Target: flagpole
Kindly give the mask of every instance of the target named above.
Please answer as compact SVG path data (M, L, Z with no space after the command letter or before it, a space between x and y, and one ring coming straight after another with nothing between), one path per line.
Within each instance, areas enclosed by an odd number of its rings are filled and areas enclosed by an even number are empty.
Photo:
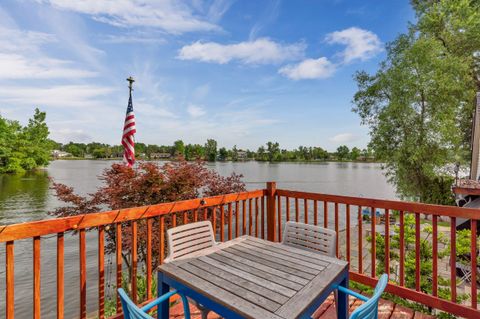
M131 75L130 77L129 77L126 79L129 83L129 93L131 96L131 94L133 90L133 82L135 82L135 81Z
M126 79L129 83L128 87L129 89L129 97L131 97L133 89L133 84L135 81L133 77L131 76L130 76ZM135 140L135 136L133 136L134 142Z
M129 108L131 105L133 87L133 84L135 81L133 77L131 76L130 76L125 80L129 82L128 86L129 90ZM135 137L133 133L131 137L132 139L132 146L135 142ZM133 165L131 164L129 164L135 167L136 161L133 161ZM128 114L128 107L127 109L127 116ZM126 147L125 144L124 147ZM132 111L133 113L133 110ZM125 128L124 129L125 131Z

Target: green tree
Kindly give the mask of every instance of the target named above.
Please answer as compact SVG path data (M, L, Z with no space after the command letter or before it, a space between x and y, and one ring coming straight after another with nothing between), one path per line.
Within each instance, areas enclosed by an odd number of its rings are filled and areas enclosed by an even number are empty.
M216 140L212 139L208 139L205 145L205 154L207 158L208 161L216 161L217 155L217 144Z
M227 160L228 156L228 152L226 148L225 147L221 147L223 148L220 148L218 154L219 152L219 158L222 162L223 161Z
M51 154L54 144L48 138L49 132L46 122L45 124L46 113L35 109L35 113L26 126L22 127L18 121L11 121L0 117L0 172L17 173L47 165L51 158Z
M174 142L174 145L172 151L173 152L172 156L180 156L184 157L185 155L185 146L183 141L182 140L178 140Z
M278 142L267 142L268 159L271 163L273 161L277 161L281 160L281 156L279 144Z
M414 1L419 22L411 27L409 33L401 35L387 46L387 57L376 74L370 75L365 72L358 72L355 76L359 89L354 98L354 111L360 115L362 123L370 127L371 141L370 145L378 158L385 162L387 175L403 197L429 203L452 204L451 190L452 178L438 173L439 169L459 156L468 153L471 131L471 117L473 113L473 99L475 95L477 73L474 67L478 60L470 46L470 41L476 44L476 51L480 45L478 41L479 23L470 21L479 15L478 2L462 0L458 1L442 1Z
M355 147L354 146L351 150L349 155L350 159L354 161L358 159L361 155L361 150L359 148Z
M238 150L235 144L232 149L232 161L238 161Z
M343 145L338 147L336 153L338 160L342 160L347 159L350 152L349 148L345 145Z

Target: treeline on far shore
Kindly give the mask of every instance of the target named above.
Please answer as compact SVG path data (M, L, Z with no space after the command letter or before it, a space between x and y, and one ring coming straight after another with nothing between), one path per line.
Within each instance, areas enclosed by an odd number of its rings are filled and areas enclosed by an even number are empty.
M341 145L334 152L330 152L320 147L313 147L301 146L292 150L282 149L278 142L268 142L264 145L260 146L257 150L241 149L235 146L230 149L223 147L219 148L216 140L212 139L208 139L204 145L198 144L186 144L181 140L176 141L171 145L161 145L138 143L135 144L135 149L136 157L140 159L153 160L163 159L167 160L182 157L189 161L199 159L209 161L246 161L250 160L276 162L289 161L376 161L374 154L370 148L361 149L354 146L351 150L345 145ZM66 144L56 143L52 155L57 159L61 158L66 159L98 159L121 158L123 155L123 147L120 145L112 145L94 142L90 143L80 143L70 142Z

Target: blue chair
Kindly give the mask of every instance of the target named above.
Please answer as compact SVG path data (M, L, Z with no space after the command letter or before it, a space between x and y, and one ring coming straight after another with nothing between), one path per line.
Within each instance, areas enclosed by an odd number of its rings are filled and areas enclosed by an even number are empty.
M118 291L121 300L124 317L124 319L154 319L153 317L149 316L146 312L163 302L168 302L169 298L175 294L179 294L182 299L184 310L184 319L190 319L190 313L188 301L184 294L174 290L163 295L152 302L140 308L133 303L125 291L121 287Z
M378 306L379 300L382 294L385 289L388 282L388 274L383 274L380 278L375 289L372 297L370 298L367 297L341 286L338 286L335 288L342 292L353 296L365 302L365 303L360 306L351 314L350 319L378 319Z

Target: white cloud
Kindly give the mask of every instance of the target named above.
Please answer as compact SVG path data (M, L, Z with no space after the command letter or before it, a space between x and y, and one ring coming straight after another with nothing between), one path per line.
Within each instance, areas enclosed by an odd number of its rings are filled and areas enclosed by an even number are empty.
M355 135L351 133L342 133L334 136L329 139L331 142L338 143L348 143L356 141L359 139L359 136Z
M245 64L262 64L279 63L288 60L297 59L302 57L306 46L304 43L299 43L284 45L273 41L267 38L261 38L253 41L247 41L234 44L222 44L214 42L202 42L198 41L192 44L182 47L179 52L177 58L184 60L198 60L203 62L207 62L223 64L236 60Z
M6 104L13 104L25 106L35 106L33 105L56 107L67 108L71 107L76 108L98 107L101 103L99 99L113 92L114 88L95 86L97 85L58 85L56 86L41 87L39 86L0 86L0 101Z
M42 46L48 44L57 42L56 37L51 34L22 30L0 26L0 79L56 79L54 78L70 79L92 77L98 75L94 72L75 67L71 61L52 58L43 53Z
M365 61L383 50L383 46L378 36L373 32L355 27L351 27L340 31L336 31L331 33L326 36L326 41L331 44L340 44L347 46L341 54L344 63L348 63L357 60Z
M95 72L73 68L70 61L61 60L44 57L40 59L35 59L26 57L19 54L8 54L0 52L0 79L41 79L64 78L70 79L75 78L80 78L93 77L97 75Z
M206 114L206 111L202 107L195 105L191 104L187 106L187 111L190 116L195 118L200 117Z
M58 129L51 129L51 133L50 138L52 138L56 141L62 143L67 143L71 141L87 143L92 141L95 139L94 138L83 130L82 129L60 128Z
M155 0L85 0L81 1L61 0L37 0L37 1L50 4L57 9L67 10L90 15L97 21L120 27L153 27L161 29L172 34L178 34L195 31L204 31L221 30L216 24L208 21L209 17L213 20L218 19L225 13L229 6L221 5L216 0L211 6L211 10L208 14L201 16L196 8L183 1L171 0L165 0L161 1Z
M294 80L309 79L320 79L327 78L333 75L337 67L332 63L325 57L321 57L317 59L308 59L304 60L297 64L288 65L283 67L279 71L279 73L289 78Z

